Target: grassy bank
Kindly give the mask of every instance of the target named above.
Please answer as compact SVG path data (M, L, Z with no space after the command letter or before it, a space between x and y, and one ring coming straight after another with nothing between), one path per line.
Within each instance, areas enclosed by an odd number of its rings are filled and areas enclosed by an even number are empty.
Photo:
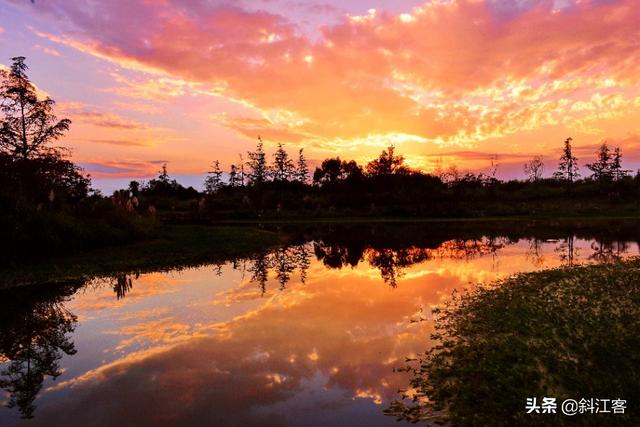
M121 273L140 273L152 271L161 271L223 261L245 256L277 246L283 237L274 232L265 231L252 227L212 227L194 225L164 226L159 229L157 236L152 239L125 245L102 248L75 255L48 258L25 265L20 265L0 271L0 288L39 283L51 283L82 279Z
M640 396L640 336L636 333L640 328L640 259L612 264L557 269L519 275L490 285L482 286L462 295L455 295L443 309L434 311L436 331L431 349L405 368L414 374L410 385L418 391L416 398L397 401L389 408L388 413L409 420L449 421L456 425L638 425L640 417L636 404ZM624 399L628 402L625 414L579 414L571 418L560 413L560 401L581 398ZM525 407L526 397L537 397L539 403L544 396L558 398L558 415L526 414Z

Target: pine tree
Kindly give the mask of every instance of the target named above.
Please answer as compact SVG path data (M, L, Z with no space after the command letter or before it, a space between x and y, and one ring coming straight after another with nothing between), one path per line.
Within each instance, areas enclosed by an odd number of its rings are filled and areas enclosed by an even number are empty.
M288 180L293 177L294 173L294 165L292 161L289 157L282 143L278 143L278 148L274 154L274 160L273 165L271 171L274 181L284 182Z
M3 115L0 119L0 151L25 160L40 156L47 153L48 145L61 137L68 131L71 121L67 119L58 120L53 112L55 102L49 98L38 100L35 88L26 74L28 68L23 57L14 57L12 67L8 70L0 70L0 111Z
M163 184L169 184L170 180L170 178L167 169L167 163L163 163L161 171L159 171L158 181L159 181Z
M244 168L245 164L244 159L242 154L240 152L239 157L240 161L239 176L239 183L242 188L245 184L245 173Z
M222 188L224 184L222 180L222 172L219 165L219 161L215 160L212 164L213 170L208 172L208 175L205 179L204 185L205 187L205 193L210 194L214 194L218 192Z
M309 171L306 160L303 153L303 147L299 151L295 174L297 181L306 184L309 179Z
M611 168L612 178L617 181L627 176L630 171L622 169L622 156L620 147L615 147L611 162Z
M596 162L586 165L588 169L592 171L591 178L600 182L601 183L610 181L612 177L612 156L606 142L603 142L596 153Z
M553 174L556 178L564 180L570 185L579 177L578 163L578 159L574 156L573 156L571 144L573 139L570 137L565 140L565 144L558 168L558 171Z
M234 164L232 164L230 168L229 177L229 186L232 187L237 187L242 185L241 182L241 176L239 170L239 168Z
M250 169L248 176L250 186L251 185L260 185L266 181L268 169L267 168L266 156L264 150L262 138L258 136L258 143L255 152L248 152L249 161L247 163Z

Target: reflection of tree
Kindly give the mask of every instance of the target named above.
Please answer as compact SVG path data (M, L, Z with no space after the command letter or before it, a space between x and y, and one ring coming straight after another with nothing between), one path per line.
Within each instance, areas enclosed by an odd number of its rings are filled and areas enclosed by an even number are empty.
M259 254L252 258L252 263L248 270L251 274L250 280L258 285L261 290L262 295L266 292L266 286L268 279L269 260L267 254Z
M530 260L535 267L541 267L544 263L544 256L542 250L542 244L541 240L534 237L529 240L529 246L527 251L525 255L526 259Z
M78 289L77 285L66 285L52 289L17 289L3 292L0 296L0 359L3 363L0 373L0 386L9 393L8 407L17 407L23 418L32 418L35 410L34 400L42 387L45 376L56 378L62 373L58 363L63 354L72 355L76 353L73 342L66 336L75 330L77 318L64 307L64 301Z
M314 252L318 260L323 262L324 265L331 268L340 268L348 266L355 267L362 260L365 247L361 245L349 245L334 243L326 243L322 241L314 243Z
M290 281L291 275L295 269L295 260L286 248L282 247L273 253L274 263L274 268L278 282L280 285L280 289L282 290L286 288L286 284Z
M125 297L128 292L131 291L133 283L131 277L127 275L123 274L115 277L113 287L116 294L118 300Z
M403 274L404 269L433 258L468 259L478 256L493 254L510 242L507 238L483 238L476 240L455 239L442 242L437 248L424 248L416 246L412 246L397 248L391 248L367 246L357 243L352 246L346 244L326 243L320 240L314 243L314 251L317 258L330 268L341 268L347 266L355 267L364 259L372 266L378 269L384 282L393 287L397 287L397 281Z
M308 270L310 266L310 255L309 250L306 244L295 246L294 250L294 254L298 267L300 270L300 277L301 283L305 284Z
M269 253L262 253L253 257L249 260L250 265L246 270L251 273L250 281L257 284L261 290L263 295L266 291L270 271L273 271L282 291L285 289L287 284L291 279L292 274L297 270L299 271L301 283L305 283L308 269L310 265L308 245L302 244L300 245L282 247Z
M384 282L392 287L397 287L397 279L403 275L402 269L423 261L430 259L432 255L432 251L428 249L414 248L408 248L399 250L383 249L379 250L375 249L367 249L366 254L367 263L379 269L382 278Z
M591 243L592 254L589 257L589 259L600 263L612 262L621 260L623 255L628 251L629 245L625 242L617 242L607 243L597 240Z
M575 235L571 235L566 238L556 247L555 252L559 254L560 261L564 264L568 266L573 266L578 255L578 250L575 246Z
M559 403L564 399L585 397L622 398L630 402L640 397L640 336L636 333L640 327L640 261L630 263L612 264L554 270L519 275L488 286L481 286L461 296L456 294L443 308L435 311L435 346L400 370L412 373L409 389L403 391L403 396L387 409L387 413L407 420L451 423L455 425L531 426L542 425L640 425L640 413L629 411L615 419L605 418L611 414L590 414L574 418L558 415L527 415L524 410L526 397L557 397Z

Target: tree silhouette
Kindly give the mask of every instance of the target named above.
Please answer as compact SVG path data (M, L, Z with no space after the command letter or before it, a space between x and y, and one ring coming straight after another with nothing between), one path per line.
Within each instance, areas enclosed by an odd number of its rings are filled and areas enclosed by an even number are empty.
M629 175L627 174L631 171L622 169L622 156L620 147L616 147L612 156L611 161L611 170L612 178L616 181L618 181Z
M278 143L278 148L274 154L274 158L273 165L271 169L271 173L274 181L279 182L283 182L288 181L292 178L294 178L295 172L293 161L291 160L282 143Z
M341 161L339 157L326 159L322 162L321 166L316 168L313 177L314 184L319 184L323 185L328 184L333 184L342 181L352 180L363 176L361 167L354 161Z
M267 168L266 156L264 149L262 138L259 135L256 150L248 153L249 160L247 163L250 169L248 178L251 185L260 185L266 181L268 169Z
M233 163L230 167L229 178L229 186L232 187L238 187L242 186L242 181L241 174L238 169L238 167L234 164Z
M215 160L212 164L213 170L209 171L204 183L205 191L208 194L214 194L218 192L223 186L222 176L222 172L219 165L219 161Z
M25 57L14 57L10 70L0 70L0 97L1 101L0 110L4 114L0 124L0 150L11 155L25 160L44 154L50 143L58 139L68 131L71 121L66 118L58 121L52 110L56 102L47 97L43 100L38 100L35 88L26 73L28 68L25 62Z
M606 142L603 142L596 153L596 161L586 165L588 169L592 171L591 178L601 183L609 182L612 178L612 155Z
M295 174L296 180L301 183L306 184L309 178L309 170L307 164L306 159L303 152L304 148L300 148L298 153L298 157Z
M534 182L538 181L542 178L542 174L544 170L544 164L542 160L542 156L536 156L524 165L524 170L525 174L530 182Z
M394 154L396 148L392 145L387 148L388 149L382 151L378 158L373 160L367 164L366 169L367 173L372 176L406 172L408 170L403 165L405 159L402 155L398 156Z
M565 140L563 151L558 168L558 171L553 174L557 179L565 180L569 185L573 184L576 179L579 178L578 159L573 155L571 143L572 143L572 138L570 137Z

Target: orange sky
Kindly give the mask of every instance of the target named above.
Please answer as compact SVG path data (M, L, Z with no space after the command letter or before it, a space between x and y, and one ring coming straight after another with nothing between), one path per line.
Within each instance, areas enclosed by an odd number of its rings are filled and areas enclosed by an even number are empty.
M163 161L169 162L169 171L190 184L198 184L214 158L226 168L262 136L269 152L280 141L293 153L303 146L312 163L334 155L366 162L392 142L412 165L430 171L441 158L444 165L455 164L461 169L487 170L492 156L497 156L501 177L521 176L522 164L533 155L544 155L547 175L554 171L563 139L573 136L581 165L590 161L596 145L603 140L622 147L627 170L640 167L640 8L635 0L487 0L315 1L264 0L258 1L192 0L40 1L8 0L0 4L0 62L8 66L11 56L26 55L33 80L59 103L58 114L74 120L65 143L74 149L74 159L84 166L104 189L134 177L144 179L156 173Z

